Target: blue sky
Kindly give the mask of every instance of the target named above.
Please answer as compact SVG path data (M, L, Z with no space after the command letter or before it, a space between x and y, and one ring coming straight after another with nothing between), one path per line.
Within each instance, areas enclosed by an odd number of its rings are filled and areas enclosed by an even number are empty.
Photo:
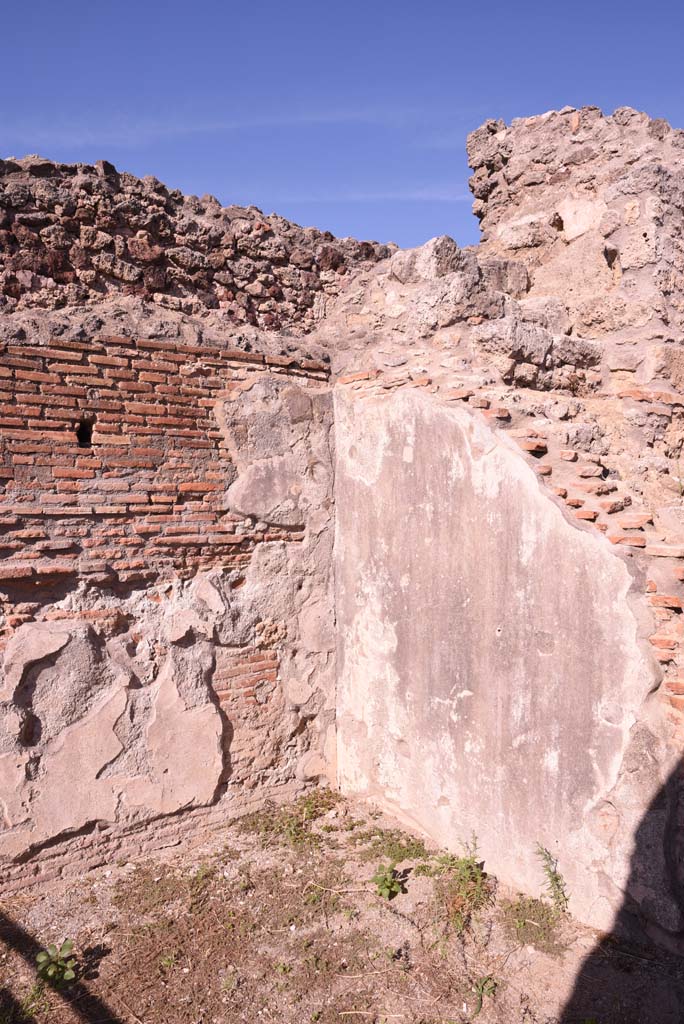
M37 152L57 160L93 162L102 157L137 175L151 174L188 193L216 195L223 203L252 204L337 233L414 246L437 234L451 233L461 245L477 241L478 231L467 187L465 134L488 117L513 118L564 106L594 104L606 111L628 104L684 127L684 78L681 74L684 6L674 0L645 3L577 0L573 3L458 0L370 0L208 1L178 2L71 0L17 4L5 0L2 9L3 88L0 92L0 156Z

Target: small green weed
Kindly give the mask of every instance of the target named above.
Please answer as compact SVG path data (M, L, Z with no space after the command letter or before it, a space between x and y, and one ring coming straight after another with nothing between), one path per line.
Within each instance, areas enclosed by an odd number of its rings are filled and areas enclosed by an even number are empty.
M259 835L264 843L276 843L283 842L296 848L321 845L321 836L311 829L314 822L335 806L341 797L330 789L316 789L289 805L278 807L272 803L266 804L264 808L243 817L238 824L241 831Z
M191 884L194 889L200 888L215 875L216 869L208 864L203 863L198 868L191 878Z
M160 966L164 971L169 970L175 966L176 962L176 953L170 953L162 956L159 961Z
M472 1015L473 1018L479 1015L483 1007L483 1002L485 997L494 997L498 986L496 981L492 976L488 975L479 979L475 982L474 989L476 997L476 1005Z
M558 953L562 951L563 947L558 938L557 929L560 914L554 908L543 900L525 896L521 894L517 900L503 903L504 923L508 931L517 941L534 947L543 952Z
M448 921L458 936L466 930L475 914L491 903L494 889L492 881L484 870L484 865L478 858L476 837L472 837L471 844L464 844L464 853L460 858L448 853L440 855L436 860L434 870L437 881L437 893L446 910Z
M44 981L57 989L74 981L76 977L76 959L70 956L73 949L73 941L66 938L59 948L55 944L51 944L45 949L38 953L36 957L38 976Z
M42 1016L47 1014L50 1010L50 1004L46 994L44 982L40 981L34 984L26 996L22 999L20 1004L7 1007L0 1007L0 1024L32 1024L39 1014Z
M396 829L390 830L378 828L359 832L354 835L354 841L367 847L361 854L362 860L372 860L378 857L385 857L396 864L408 860L428 859L429 854L422 840Z
M549 897L557 913L561 914L568 910L568 897L564 880L557 868L557 861L547 849L537 843L537 854L541 861L546 880L546 886Z
M447 852L433 856L427 861L416 866L413 870L413 874L417 876L439 877L458 866L459 858Z
M154 863L142 864L138 865L130 875L119 880L115 887L112 899L115 905L123 911L130 911L140 916L153 914L176 900L182 899L187 893L186 883L167 866Z
M198 913L202 911L211 897L221 885L223 878L219 875L215 866L202 863L191 877L189 883L189 910L193 913Z
M384 899L391 900L398 895L406 892L406 888L403 881L396 870L396 864L393 862L387 865L379 865L375 874L370 881L377 886L377 895Z
M327 913L333 913L339 908L341 901L339 892L331 891L331 887L325 887L313 885L304 889L303 899L304 903L309 906L323 909Z
M234 991L239 986L239 976L234 970L233 973L229 973L224 976L221 982L221 991L227 993Z

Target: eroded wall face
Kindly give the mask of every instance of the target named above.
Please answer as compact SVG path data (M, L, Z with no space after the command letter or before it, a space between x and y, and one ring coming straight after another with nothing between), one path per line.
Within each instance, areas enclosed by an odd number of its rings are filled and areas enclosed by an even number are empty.
M604 539L569 523L555 503L542 493L534 473L506 441L468 410L446 406L416 389L401 389L391 397L357 397L345 387L336 389L336 591L338 638L338 763L341 788L382 800L441 843L455 850L474 833L488 868L506 882L537 895L543 881L534 849L539 842L556 854L572 895L572 909L587 922L608 925L627 879L634 829L660 781L653 737L641 720L654 676L630 598L631 579L625 564ZM621 775L624 756L636 742L643 752ZM654 855L650 884L657 890L664 868Z
M5 885L30 874L79 869L113 856L113 846L153 847L198 818L222 817L325 774L324 750L333 743L333 654L330 567L332 536L331 398L321 369L224 350L116 338L46 347L12 346L2 354L0 424L0 857ZM93 425L88 444L78 438L82 422Z

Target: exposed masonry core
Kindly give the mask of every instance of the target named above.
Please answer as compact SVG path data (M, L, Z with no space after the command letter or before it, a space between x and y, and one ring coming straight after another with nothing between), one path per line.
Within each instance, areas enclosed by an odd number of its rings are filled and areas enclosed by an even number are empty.
M4 875L21 877L34 859L83 862L111 828L124 846L139 822L213 804L227 793L233 810L266 785L284 787L326 773L321 755L333 717L320 686L328 678L331 643L323 635L332 615L328 584L330 539L330 399L325 366L310 361L119 337L86 342L54 340L50 346L5 345L0 355L2 370L0 535L4 682L0 697L0 794L5 818L0 848L16 862Z
M467 140L482 244L464 251L445 235L411 251L334 239L258 213L182 197L104 166L71 168L34 158L1 165L0 540L0 848L4 885L11 888L177 841L183 835L325 780L380 803L453 850L475 830L489 869L520 890L538 893L534 848L541 842L558 857L578 917L603 929L625 904L653 937L672 945L684 930L684 784L678 767L684 748L684 512L680 466L684 427L682 195L684 134L634 111L565 110L512 123L489 121Z

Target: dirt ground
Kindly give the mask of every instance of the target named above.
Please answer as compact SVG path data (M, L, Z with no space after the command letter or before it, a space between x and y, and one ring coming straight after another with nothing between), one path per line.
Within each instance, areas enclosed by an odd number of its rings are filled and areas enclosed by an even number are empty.
M144 863L116 863L78 881L34 889L0 903L0 1024L268 1024L272 1022L310 1024L467 1024L674 1024L684 1019L684 969L681 961L651 950L631 948L581 927L548 899L530 900L505 891L485 871L471 843L459 857L426 848L421 840L398 829L395 822L364 805L344 801L328 791L318 791L285 808L269 808L233 823L194 846ZM72 939L76 978L56 987L38 978L36 956L44 947ZM540 892L545 885L540 863Z

